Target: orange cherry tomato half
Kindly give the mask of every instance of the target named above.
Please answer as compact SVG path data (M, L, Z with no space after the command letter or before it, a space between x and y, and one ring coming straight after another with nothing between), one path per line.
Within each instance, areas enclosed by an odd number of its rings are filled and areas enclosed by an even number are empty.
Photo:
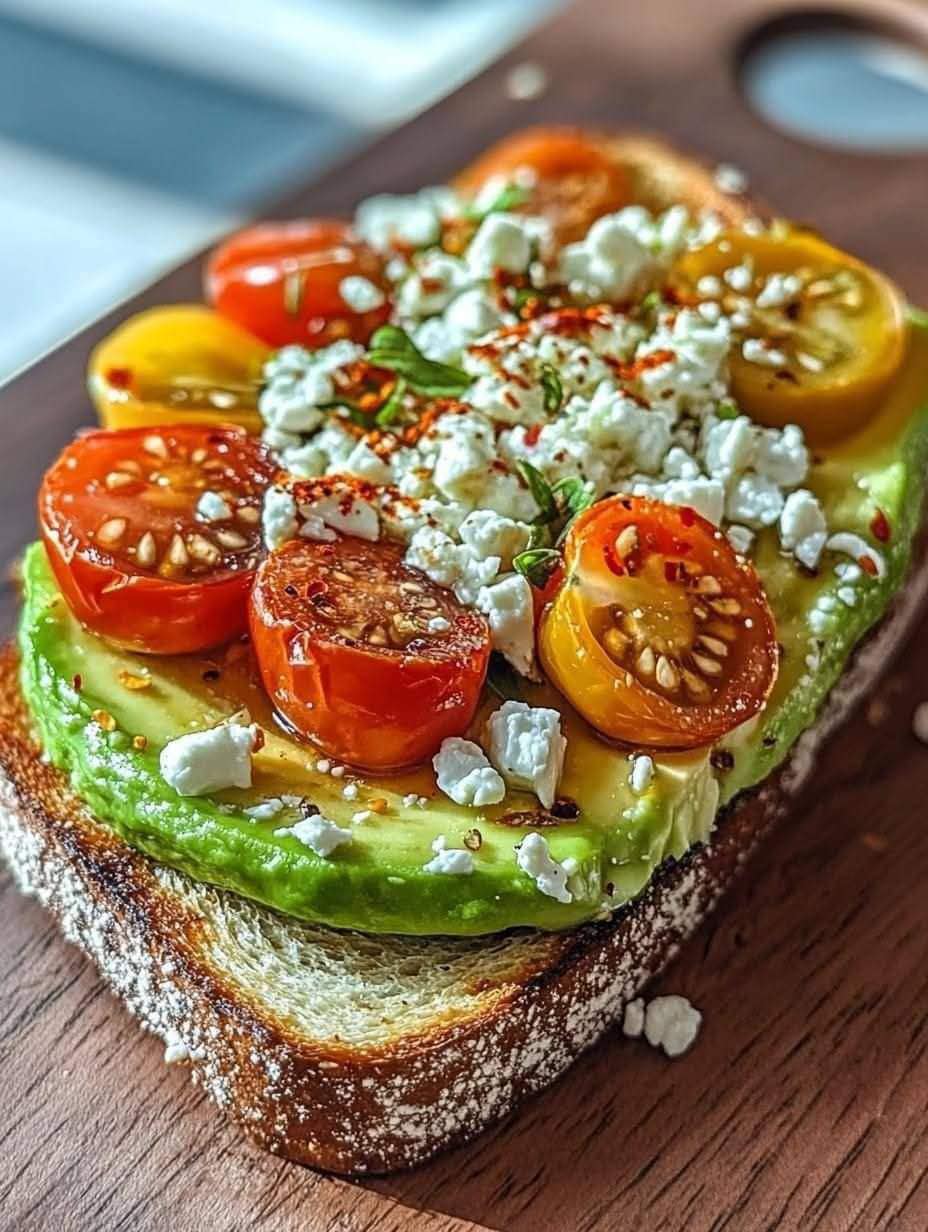
M683 749L710 744L755 715L764 705L777 675L778 657L774 621L754 568L736 555L724 535L694 511L643 498L617 496L598 503L576 518L565 544L566 578L541 622L539 648L542 664L552 682L602 735L638 747Z
M460 605L453 595L403 563L404 547L390 540L372 542L346 537L329 544L294 539L270 555L260 567L250 605L252 638L265 687L286 721L331 756L367 771L382 772L418 764L435 754L444 738L463 733L474 715L486 673L490 647L486 619Z
M605 139L572 127L536 127L513 134L492 147L457 177L454 187L467 194L474 194L493 178L520 182L520 173L528 172L528 198L521 208L524 212L543 215L551 221L560 242L581 239L595 219L631 203L632 187L626 170L611 152Z
M275 470L261 446L239 429L177 425L162 429L97 430L81 436L65 449L43 478L38 503L40 526L48 557L62 594L77 618L89 629L127 648L154 654L188 653L215 646L247 631L247 597L261 553L260 503Z
M317 349L342 338L364 343L390 316L390 303L381 260L375 252L356 236L345 221L320 219L258 225L235 234L213 252L206 269L206 294L217 310L274 348L294 343ZM358 298L346 293L345 279L364 279Z

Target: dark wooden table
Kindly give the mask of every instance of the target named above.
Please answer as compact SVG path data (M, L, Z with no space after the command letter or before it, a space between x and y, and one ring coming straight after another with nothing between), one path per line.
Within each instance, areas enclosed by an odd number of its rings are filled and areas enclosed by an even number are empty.
M911 734L911 712L928 694L928 617L861 714L830 742L800 807L756 859L739 888L661 982L661 989L687 993L705 1012L704 1032L692 1053L675 1064L615 1034L583 1059L566 1078L496 1131L410 1174L359 1184L330 1179L258 1152L186 1081L183 1070L164 1068L159 1045L141 1035L82 959L0 873L0 1229L74 1230L393 1229L605 1230L920 1229L928 1228L928 912L928 751ZM750 112L732 71L737 49L755 26L794 6L771 0L648 0L647 4L586 0L450 99L300 193L281 212L346 212L364 194L438 181L514 125L564 119L659 131L693 151L746 168L758 194L890 271L917 301L928 302L928 161L909 157L868 157L824 151L777 134ZM0 392L4 448L0 560L9 561L31 534L34 491L41 469L77 426L91 420L82 377L89 348L126 314L146 305L198 296L198 263L193 261L99 323ZM511 101L504 90L508 68L525 58L541 63L551 79L545 95L529 103ZM885 1L843 7L914 25L928 39L926 10ZM13 595L5 592L0 620L11 622Z

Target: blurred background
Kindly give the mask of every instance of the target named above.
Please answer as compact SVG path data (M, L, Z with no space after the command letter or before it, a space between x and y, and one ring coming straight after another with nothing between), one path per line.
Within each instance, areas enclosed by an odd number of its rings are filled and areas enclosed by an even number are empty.
M0 0L0 280L9 310L0 337L0 382L171 266L321 167L435 101L494 59L568 0ZM896 150L928 144L928 60L913 48L826 24L818 34L786 35L758 48L746 67L746 87L757 108L773 121L816 140ZM511 94L529 97L545 88L544 66L523 64L511 83Z

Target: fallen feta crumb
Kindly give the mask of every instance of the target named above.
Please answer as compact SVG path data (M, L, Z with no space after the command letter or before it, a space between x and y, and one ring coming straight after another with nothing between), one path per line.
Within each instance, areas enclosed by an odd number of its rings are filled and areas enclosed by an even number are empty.
M432 843L433 858L423 866L423 871L430 874L457 875L468 875L474 872L474 859L469 850L448 848L444 835L439 835Z
M537 832L529 832L516 849L517 866L535 881L537 888L544 894L553 898L562 903L567 904L573 901L573 896L567 888L568 870L550 856L547 840Z
M640 1038L644 1031L645 1017L645 1001L641 998L635 998L626 1004L624 1012L622 1028L624 1036L631 1038Z
M748 186L748 180L746 175L740 168L728 163L721 163L715 168L714 179L717 187L726 194L741 194L745 192Z
M262 526L265 543L269 551L274 551L297 534L296 504L290 492L284 489L271 487L266 493L262 510Z
M875 569L877 578L884 578L886 571L885 562L881 553L874 548L859 535L847 532L840 532L830 536L827 540L825 546L828 550L846 554L859 564L864 559L869 560Z
M539 97L546 91L548 84L548 76L545 70L540 64L530 61L525 61L513 66L506 77L506 94L515 101L528 101Z
M161 751L159 762L162 777L180 796L199 796L229 788L249 788L252 781L252 757L255 735L254 727L231 722L207 730L188 733L168 742Z
M505 797L505 784L502 778L492 766L481 748L474 742L458 737L449 737L443 741L439 751L432 759L438 787L457 804L479 807L500 802Z
M534 606L530 582L522 575L514 573L489 586L482 587L477 594L476 606L487 616L493 648L504 656L520 675L530 677L534 674L535 638Z
M310 817L303 818L290 827L281 828L274 831L276 836L292 836L319 856L326 858L338 847L352 840L352 831L341 828L321 814L317 814Z
M266 799L251 807L244 809L245 815L255 821L264 821L271 820L280 813L285 806L284 800L279 797Z
M648 1003L645 1012L644 1035L650 1045L662 1048L667 1056L673 1058L681 1055L689 1049L697 1038L702 1020L702 1014L684 997L676 995L656 997Z
M174 1064L181 1063L190 1059L190 1051L177 1031L172 1029L166 1032L164 1058L165 1064Z
M923 702L916 707L913 717L913 732L917 739L923 743L928 744L928 702Z

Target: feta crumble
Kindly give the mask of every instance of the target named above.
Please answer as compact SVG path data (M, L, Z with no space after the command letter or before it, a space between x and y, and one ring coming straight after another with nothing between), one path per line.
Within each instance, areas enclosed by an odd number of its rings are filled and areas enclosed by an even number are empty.
M490 759L511 786L534 792L543 806L548 809L553 805L563 767L567 741L561 733L559 712L550 708L534 707L520 701L506 701L489 719L487 724Z
M696 1040L702 1023L702 1014L684 997L676 995L656 997L648 1003L645 1011L644 1034L651 1047L661 1047L668 1057L675 1058L684 1054Z
M475 865L472 853L465 849L448 848L445 836L440 834L432 843L433 858L423 866L423 871L430 874L447 875L468 875L474 873Z
M367 313L385 305L386 299L382 289L365 277L358 275L351 275L341 280L339 284L339 293L344 303L352 310L359 313Z
M202 493L196 505L196 515L198 519L208 523L221 521L229 519L233 516L233 510L225 499L218 493L208 490Z
M634 795L643 795L649 788L653 779L655 769L653 759L647 755L638 755L631 758L631 767L629 777L629 783Z
M487 617L490 627L492 647L503 655L520 675L531 678L534 674L535 642L534 605L530 584L524 576L515 572L487 587L481 587L476 598L476 605Z
M182 796L201 796L229 788L249 788L252 781L252 755L255 738L255 727L233 722L229 722L207 730L188 733L168 742L161 751L159 762L161 774L167 784Z
M550 856L547 840L540 834L533 831L526 835L516 849L516 858L519 869L533 879L540 892L564 904L573 902L573 895L567 887L568 870Z
M273 832L278 836L292 836L322 858L327 858L339 847L351 841L353 836L350 829L341 828L335 823L320 814L302 818L292 826L278 829Z
M458 737L451 737L444 739L439 751L432 760L438 788L457 804L478 807L498 803L505 797L505 784L502 778L492 766L481 748L474 742Z

